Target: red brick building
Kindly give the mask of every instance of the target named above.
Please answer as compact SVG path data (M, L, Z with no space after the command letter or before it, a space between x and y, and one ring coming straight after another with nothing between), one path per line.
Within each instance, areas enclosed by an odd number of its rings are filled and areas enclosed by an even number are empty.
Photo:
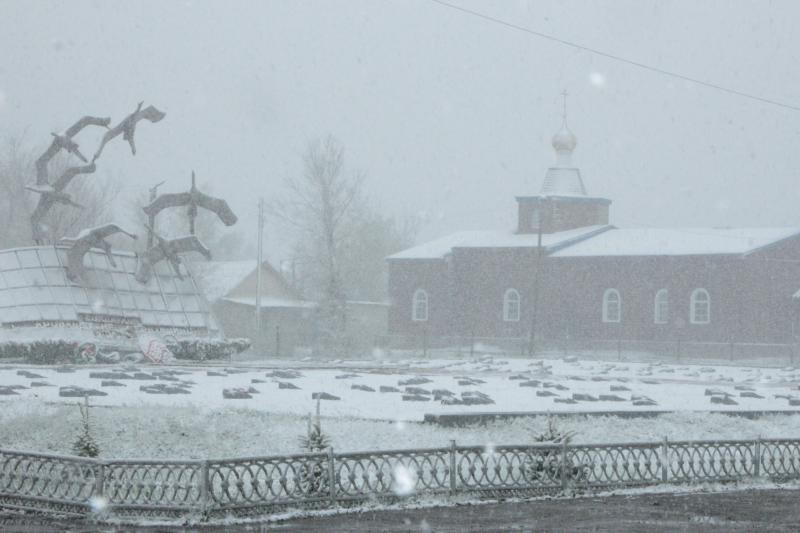
M587 196L580 172L569 162L577 141L565 124L552 140L557 156L556 166L548 169L539 195L518 197L518 224L514 231L460 232L389 256L389 334L400 335L503 337L552 339L701 341L724 342L794 342L796 325L793 296L800 288L800 228L740 228L620 229L609 224L610 199Z

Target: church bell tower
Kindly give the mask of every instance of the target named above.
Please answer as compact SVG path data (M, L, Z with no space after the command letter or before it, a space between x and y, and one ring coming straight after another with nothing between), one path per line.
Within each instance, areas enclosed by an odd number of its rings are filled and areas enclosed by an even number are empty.
M559 232L586 226L607 225L609 221L609 208L611 200L604 198L588 196L579 169L572 164L572 154L577 145L577 139L567 125L566 101L566 90L563 94L564 104L561 129L552 137L552 145L556 155L555 165L547 170L539 195L517 197L518 207L518 224L517 233L524 234L541 232L545 234Z

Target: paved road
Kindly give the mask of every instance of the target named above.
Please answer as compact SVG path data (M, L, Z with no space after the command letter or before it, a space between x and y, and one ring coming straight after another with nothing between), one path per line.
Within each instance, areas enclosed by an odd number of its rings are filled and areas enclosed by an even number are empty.
M0 531L138 531L150 533L157 531L250 532L272 530L294 532L316 531L325 532L458 532L565 531L630 532L739 531L800 532L800 490L753 490L718 493L670 494L656 494L506 503L410 510L368 512L295 520L270 525L214 526L183 528L168 527L134 528L99 527L82 521L48 522L28 518L0 517Z
M373 512L316 519L295 520L282 524L281 529L289 531L363 532L437 532L576 531L747 531L800 532L800 491L761 490L714 493L640 495L492 504L418 510Z

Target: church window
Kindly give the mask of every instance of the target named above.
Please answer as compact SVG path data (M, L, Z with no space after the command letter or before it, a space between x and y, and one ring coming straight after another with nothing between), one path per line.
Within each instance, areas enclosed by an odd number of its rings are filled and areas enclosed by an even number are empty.
M603 322L610 323L617 323L621 321L621 298L619 292L615 289L610 288L605 291L603 297L602 318Z
M412 321L428 321L428 295L426 291L422 289L417 289L414 293L412 307Z
M507 322L518 322L520 318L520 297L519 292L512 288L505 291L503 301L503 320Z
M710 297L708 292L702 288L698 288L692 292L690 300L690 322L693 324L706 324L710 323Z
M667 289L661 289L655 294L654 311L654 324L667 324L669 321L669 298Z

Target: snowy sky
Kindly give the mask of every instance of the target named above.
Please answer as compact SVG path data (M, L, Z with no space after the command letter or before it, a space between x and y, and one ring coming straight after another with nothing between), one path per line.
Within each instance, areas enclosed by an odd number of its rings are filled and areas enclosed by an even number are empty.
M425 215L421 241L458 230L510 228L516 219L514 195L535 194L554 156L548 141L560 124L560 91L569 90L570 126L579 139L575 156L589 193L612 198L612 223L623 226L800 226L797 208L800 192L800 113L689 84L493 24L425 0L218 2L192 1L0 1L0 136L23 134L30 143L47 142L50 130L63 129L85 113L122 119L142 99L168 113L160 124L141 123L137 131L138 154L134 159L122 141L108 146L101 169L127 181L127 196L167 178L166 190L185 189L191 168L228 198L247 229L255 227L256 197L278 195L283 177L300 171L300 155L309 139L332 133L346 146L349 166L367 173L367 193L391 213ZM800 34L794 27L800 18L800 3L793 1L576 1L451 1L498 18L648 64L800 106ZM282 258L280 236L268 230L266 244L274 261Z

